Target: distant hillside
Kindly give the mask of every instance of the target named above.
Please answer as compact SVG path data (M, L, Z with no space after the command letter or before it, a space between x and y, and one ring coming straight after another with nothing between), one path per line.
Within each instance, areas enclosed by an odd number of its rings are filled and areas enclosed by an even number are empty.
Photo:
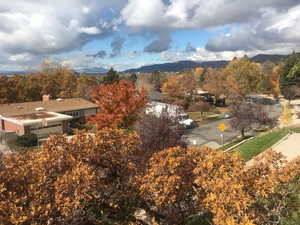
M151 65L143 66L139 68L126 70L122 72L126 73L151 72L157 71L166 72L178 72L194 68L198 66L205 68L209 67L216 68L222 68L226 66L229 62L224 60L218 61L210 61L200 62L190 61L186 60L188 61L181 61L170 63L157 64ZM249 59L256 62L263 62L270 61L275 62L279 61L288 57L288 55L275 55L259 54Z
M251 58L252 61L259 62L263 62L270 61L274 62L279 61L288 57L288 55L270 55L264 54L260 54L258 55L257 55Z
M100 74L107 73L108 70L101 67L94 67L92 68L85 68L84 70L78 71L77 72L81 74L81 73L91 75L96 74Z

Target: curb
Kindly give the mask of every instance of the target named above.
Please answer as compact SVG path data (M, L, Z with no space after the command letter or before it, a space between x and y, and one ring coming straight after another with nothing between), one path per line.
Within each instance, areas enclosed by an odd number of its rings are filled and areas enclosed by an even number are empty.
M252 137L242 141L236 144L225 150L223 151L225 152L230 151L235 148L244 143L253 139L254 138L256 138L254 137L256 136Z
M293 132L290 132L286 135L276 143L272 146L268 149L273 149L279 145L289 137Z

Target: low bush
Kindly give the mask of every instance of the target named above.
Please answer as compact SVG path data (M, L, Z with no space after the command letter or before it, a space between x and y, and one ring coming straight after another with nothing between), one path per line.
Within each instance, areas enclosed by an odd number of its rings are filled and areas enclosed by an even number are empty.
M17 138L16 142L17 146L24 147L30 147L37 146L38 139L36 134L35 134L29 133L31 134L27 134L17 137Z

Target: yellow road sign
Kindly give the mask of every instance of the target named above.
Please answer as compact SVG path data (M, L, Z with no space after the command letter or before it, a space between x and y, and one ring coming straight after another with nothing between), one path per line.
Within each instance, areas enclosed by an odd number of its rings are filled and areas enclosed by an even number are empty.
M227 127L224 123L220 123L222 124L219 124L218 129L222 132L224 132L227 128Z

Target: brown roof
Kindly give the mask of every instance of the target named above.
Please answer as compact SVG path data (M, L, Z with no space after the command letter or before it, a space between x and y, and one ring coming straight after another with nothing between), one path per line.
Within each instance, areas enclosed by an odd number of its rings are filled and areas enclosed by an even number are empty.
M67 99L63 99L62 101L55 100L43 101L28 102L20 103L4 104L0 104L0 115L9 117L12 116L17 116L30 114L38 112L35 109L41 107L45 109L45 111L54 112L64 112L78 110L93 108L97 108L98 106L97 105L90 102L81 98L71 98Z

